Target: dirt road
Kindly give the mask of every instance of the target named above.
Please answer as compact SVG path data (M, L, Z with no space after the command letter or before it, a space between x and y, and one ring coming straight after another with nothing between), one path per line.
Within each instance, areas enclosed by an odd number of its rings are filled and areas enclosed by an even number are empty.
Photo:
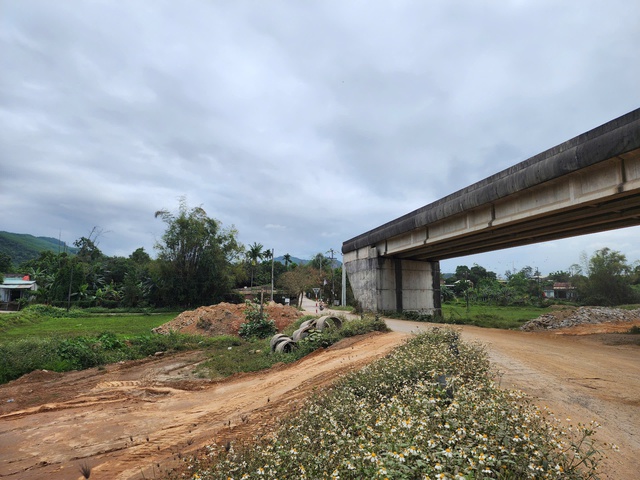
M80 479L79 467L84 464L92 467L91 479L121 479L162 478L162 470L186 454L212 442L223 445L229 440L239 440L270 431L281 415L299 408L302 400L329 383L338 376L384 355L406 338L412 330L427 328L426 324L388 320L396 332L349 340L314 354L292 365L282 365L263 373L242 375L217 383L194 379L191 373L195 364L202 360L201 353L185 353L170 357L160 357L67 374L36 372L0 388L0 478L19 479ZM571 417L573 422L597 420L604 426L598 436L601 441L617 443L621 452L610 454L603 466L603 478L633 478L640 469L640 417L640 347L633 345L606 345L601 336L564 336L545 333L528 333L465 327L461 329L464 339L486 343L492 359L504 373L501 380L503 387L515 386L529 393L541 405L547 405L562 418Z

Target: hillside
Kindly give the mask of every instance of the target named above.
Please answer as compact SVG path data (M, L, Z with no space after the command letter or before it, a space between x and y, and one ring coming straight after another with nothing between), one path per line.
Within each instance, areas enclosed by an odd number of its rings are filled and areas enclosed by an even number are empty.
M77 252L77 248L67 246L66 243L50 237L37 237L27 234L19 234L2 231L0 231L0 253L4 253L10 257L13 265L17 267L21 263L38 257L40 252L49 250L55 253L66 251L73 253Z

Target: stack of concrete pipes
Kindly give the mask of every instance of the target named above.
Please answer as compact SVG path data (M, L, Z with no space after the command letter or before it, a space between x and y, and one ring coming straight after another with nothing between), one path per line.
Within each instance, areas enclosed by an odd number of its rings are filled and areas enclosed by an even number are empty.
M308 320L302 323L298 329L294 331L291 337L281 334L277 334L273 336L270 342L271 350L276 352L285 353L291 352L296 346L295 343L309 336L312 331L319 331L321 332L328 327L341 328L342 322L338 317L332 316L322 316L321 318Z

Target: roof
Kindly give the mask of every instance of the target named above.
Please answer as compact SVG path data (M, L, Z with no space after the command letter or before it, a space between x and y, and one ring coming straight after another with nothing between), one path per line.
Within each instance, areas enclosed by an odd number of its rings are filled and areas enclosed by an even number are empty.
M23 280L22 278L10 277L4 279L4 283L0 284L0 289L30 289L36 284L36 280Z
M2 284L2 285L6 286L7 285L32 285L36 283L36 281L34 280L24 280L21 278L5 278Z

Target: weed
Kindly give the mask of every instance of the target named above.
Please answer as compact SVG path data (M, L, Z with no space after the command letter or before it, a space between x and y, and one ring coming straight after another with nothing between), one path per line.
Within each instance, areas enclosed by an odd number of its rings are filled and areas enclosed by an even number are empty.
M81 474L85 479L89 479L91 474L91 472L92 468L86 463L84 462L79 466L79 470Z

